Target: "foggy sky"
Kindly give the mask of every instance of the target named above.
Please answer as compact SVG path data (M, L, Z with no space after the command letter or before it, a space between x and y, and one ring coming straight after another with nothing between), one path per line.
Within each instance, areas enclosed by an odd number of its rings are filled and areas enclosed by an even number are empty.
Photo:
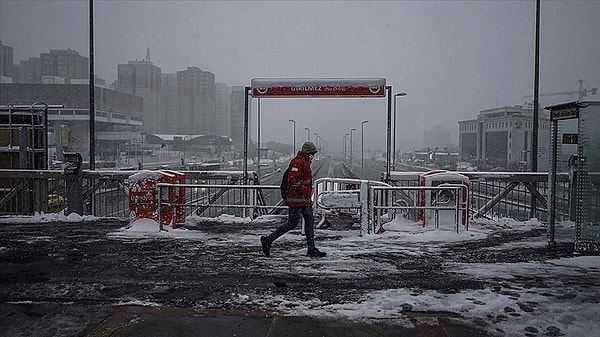
M94 3L95 17L95 73L109 83L117 78L117 65L145 57L146 49L150 48L152 62L161 68L163 73L174 73L192 65L214 73L217 81L233 86L248 86L253 78L385 78L395 92L408 92L407 96L397 98L398 149L410 150L421 145L423 131L437 125L450 129L457 143L458 120L475 119L479 111L501 106L521 104L533 93L534 61L535 1L414 1L314 1L98 1ZM577 89L577 79L582 78L588 88L600 86L600 1L541 1L541 24L540 93ZM365 119L365 149L385 150L387 99L310 99L262 99L262 141L272 140L290 143L292 126L288 119L295 119L298 142L306 137L305 126L326 140L331 151L341 152L344 134L355 127L354 140L355 151L360 144L360 123ZM0 0L0 41L14 48L14 63L53 49L73 49L88 57L88 1L26 1ZM576 100L577 96L541 96L540 106ZM251 121L252 134L256 134L256 116ZM598 94L587 99L600 100ZM256 112L257 99L251 108Z

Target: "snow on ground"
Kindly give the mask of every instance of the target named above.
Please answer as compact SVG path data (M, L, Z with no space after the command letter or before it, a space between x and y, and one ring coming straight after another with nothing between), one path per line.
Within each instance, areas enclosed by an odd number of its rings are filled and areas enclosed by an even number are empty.
M553 260L512 263L456 263L450 266L450 271L484 279L504 280L508 285L517 278L530 278L539 281L525 288L518 283L513 284L514 291L497 291L493 289L470 290L447 294L435 291L399 288L376 291L364 294L358 301L347 303L329 303L316 299L310 300L287 297L281 294L233 294L229 302L275 309L294 315L327 316L344 317L352 319L395 319L410 324L402 310L457 313L466 318L485 319L506 336L522 336L524 332L545 334L552 336L593 336L600 328L600 324L596 319L600 314L600 294L597 287L569 286L553 281L552 274L575 278L582 275L600 280L600 256L580 256ZM328 253L327 259L317 260L297 257L304 255L305 248L296 245L282 245L291 241L302 243L304 239L299 230L289 232L273 244L272 257L264 260L272 270L307 276L361 279L361 275L381 275L398 272L397 267L384 262L355 258L359 254L387 252L419 258L423 254L440 250L445 244L483 239L498 231L524 231L543 228L543 224L535 219L520 223L512 219L482 220L471 225L468 231L462 230L458 233L450 226L438 230L401 219L386 223L384 234L359 237L358 230L342 231L317 229L317 235L325 240L316 241L320 248ZM201 240L217 245L231 244L258 245L258 237L263 234L242 226L240 232L213 233L181 229L159 232L157 222L141 220L111 235L123 237L157 236ZM546 237L536 236L529 239L502 244L490 249L504 249L547 246ZM566 222L557 227L557 239L574 240L574 223ZM210 221L230 224L250 224L252 219L224 216ZM207 219L191 218L189 222L201 222ZM274 221L267 217L253 222Z
M5 216L0 217L0 224L17 224L36 223L59 222L64 222L71 223L93 221L97 221L101 219L95 216L87 215L82 216L76 213L72 213L68 215L64 215L64 210L59 213L50 213L46 214L37 212L32 216L19 215Z
M233 294L229 300L233 304L252 305L297 315L344 317L352 319L396 319L404 324L412 324L403 313L405 310L431 312L455 312L468 319L482 319L506 336L523 336L524 332L554 336L596 336L600 327L597 319L600 315L600 292L597 284L577 283L579 277L600 280L600 256L575 256L568 258L512 263L452 263L445 267L451 272L500 282L511 291L488 288L446 293L429 290L400 288L380 290L362 294L358 300L346 303L328 303L317 299L295 298L279 293L257 293ZM305 249L302 245L286 245L285 243L305 241L299 229L286 234L273 244L271 258L261 258L270 270L308 276L359 279L363 276L398 273L397 267L389 263L356 257L367 254L390 253L417 258L429 253L439 251L448 244L484 239L500 231L517 232L543 228L543 224L535 219L523 223L512 219L480 220L471 224L469 230L456 233L452 225L438 230L400 219L385 224L386 231L379 235L358 236L359 231L317 230L319 248L329 254L325 259L312 259L304 257ZM280 218L265 217L253 220L225 215L218 218L210 218L211 222L240 225L240 231L212 233L208 231L166 227L166 231L159 231L159 223L144 218L108 234L112 238L119 239L158 238L200 240L209 245L227 245L232 243L259 247L258 238L276 227ZM32 217L0 218L0 223L61 222L93 221L97 218L72 214L68 216L61 214L38 214ZM543 235L496 245L489 250L508 250L526 247L541 247L548 244ZM564 222L557 227L557 240L574 241L574 223ZM269 229L255 230L253 223L270 223ZM188 224L200 223L208 219L190 216ZM138 303L136 299L123 299L124 303ZM517 280L530 280L526 287Z

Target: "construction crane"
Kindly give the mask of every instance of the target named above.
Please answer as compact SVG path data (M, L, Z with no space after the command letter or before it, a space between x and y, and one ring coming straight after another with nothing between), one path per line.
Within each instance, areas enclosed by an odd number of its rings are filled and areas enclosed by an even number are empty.
M596 95L598 91L598 88L584 89L583 79L579 79L578 82L579 86L578 90L564 91L547 93L539 94L539 96L546 96L567 95L571 95L578 94L578 101L583 101L583 97L587 96L589 92L592 95ZM530 98L534 96L532 95L525 95L527 96L523 96L523 98Z

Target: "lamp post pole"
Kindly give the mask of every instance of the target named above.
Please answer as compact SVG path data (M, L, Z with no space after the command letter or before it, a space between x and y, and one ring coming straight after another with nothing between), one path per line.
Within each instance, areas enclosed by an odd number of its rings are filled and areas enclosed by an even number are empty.
M320 138L318 134L315 131L313 134L315 137L315 145L317 149L319 152L316 153L319 153L320 151L319 146L320 145L319 142L319 138ZM318 157L318 154L317 155Z
M405 96L408 94L405 92L402 92L394 94L394 100L393 127L393 137L392 164L392 169L395 170L396 156L396 123L397 125L396 118L396 98L399 96Z
M142 169L144 165L144 143L146 135L145 131L144 133L143 131L141 134L141 165Z
M310 128L306 127L304 128L307 132L307 141L310 141Z
M347 147L346 143L347 137L348 136L350 135L348 133L344 135L343 149L344 157L343 163L344 162L345 164L348 156L347 153Z
M353 127L350 131L350 169L352 169L353 159L353 132L357 130L354 128Z
M293 158L296 150L296 121L292 119L288 119L290 120L288 121L293 123L293 143L292 156Z
M366 120L361 122L361 179L364 179L364 124L368 123L368 121Z

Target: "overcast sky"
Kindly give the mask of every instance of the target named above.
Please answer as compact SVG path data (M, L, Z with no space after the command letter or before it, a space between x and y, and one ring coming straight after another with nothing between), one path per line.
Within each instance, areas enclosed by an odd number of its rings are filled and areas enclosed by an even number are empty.
M218 82L248 86L252 78L385 78L395 92L405 91L408 95L397 99L398 129L398 147L408 151L421 145L423 131L437 125L450 129L457 142L458 120L475 119L479 111L500 106L522 104L533 91L534 65L535 1L298 1L95 1L95 72L109 83L117 78L117 65L145 57L146 49L150 48L151 60L167 74L193 66L214 73ZM587 88L600 86L600 1L541 1L541 26L540 91L545 93L577 89L577 80L582 78ZM295 119L298 140L306 136L305 126L310 128L312 141L316 132L329 143L330 151L340 151L344 135L353 127L355 146L360 146L360 121L369 120L365 127L365 148L385 150L386 99L262 99L262 141L273 140L290 143L291 124L288 119ZM4 45L13 46L15 63L54 49L73 49L88 57L88 1L27 1L0 0L0 39ZM576 100L576 95L542 96L541 106ZM256 116L250 125L256 133ZM600 101L599 95L587 98Z

